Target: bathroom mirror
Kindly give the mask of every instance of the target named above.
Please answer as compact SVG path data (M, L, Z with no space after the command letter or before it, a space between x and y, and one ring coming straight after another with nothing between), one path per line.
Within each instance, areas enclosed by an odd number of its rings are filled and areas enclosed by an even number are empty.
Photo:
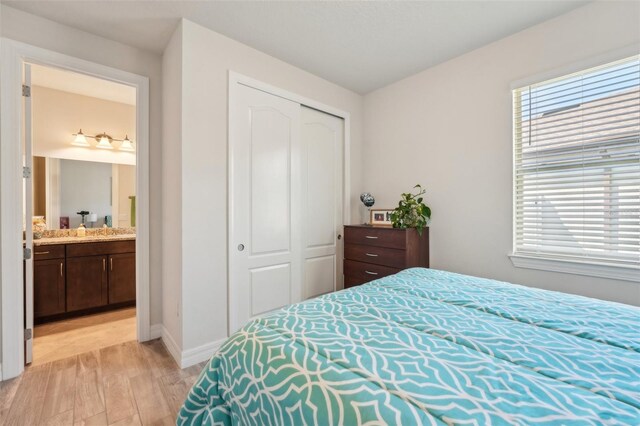
M76 212L85 211L90 212L85 217L85 227L90 228L95 227L99 228L106 224L113 227L135 227L135 166L131 165L42 157L33 157L33 205L34 216L44 216L48 229L78 228L83 218Z

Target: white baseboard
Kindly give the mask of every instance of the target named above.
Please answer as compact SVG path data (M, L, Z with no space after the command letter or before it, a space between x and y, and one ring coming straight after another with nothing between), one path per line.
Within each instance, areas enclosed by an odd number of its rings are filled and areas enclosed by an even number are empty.
M226 340L226 338L204 344L198 347L182 351L172 335L160 324L151 327L151 335L153 336L159 331L163 342L165 346L178 365L183 369L204 361L209 360Z
M163 325L161 324L155 324L150 326L149 337L150 340L161 338L163 334Z
M171 355L177 363L182 369L181 362L181 356L182 352L180 348L175 341L173 337L162 325L162 340L165 346Z
M186 368L201 362L209 360L226 340L226 338L220 340L214 341L189 350L183 351L180 364L181 368Z

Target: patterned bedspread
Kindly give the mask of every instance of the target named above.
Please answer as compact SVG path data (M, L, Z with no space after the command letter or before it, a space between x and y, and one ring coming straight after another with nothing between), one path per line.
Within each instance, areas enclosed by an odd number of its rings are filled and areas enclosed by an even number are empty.
M296 304L252 322L229 338L202 372L179 413L177 424L271 424L275 425L444 424L512 425L550 424L567 425L602 424L640 425L640 309L634 307L435 270L415 268L361 286Z

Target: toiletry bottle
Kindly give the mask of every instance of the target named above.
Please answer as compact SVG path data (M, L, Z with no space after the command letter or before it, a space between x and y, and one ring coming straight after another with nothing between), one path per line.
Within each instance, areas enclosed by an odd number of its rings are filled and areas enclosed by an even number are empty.
M80 225L77 230L77 236L80 237L85 237L86 235L86 229L84 224L80 224Z

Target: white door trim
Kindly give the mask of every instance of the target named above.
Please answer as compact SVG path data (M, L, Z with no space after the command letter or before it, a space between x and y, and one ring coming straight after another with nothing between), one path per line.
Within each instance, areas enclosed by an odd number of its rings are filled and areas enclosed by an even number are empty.
M232 124L234 119L233 113L234 109L234 103L237 98L236 93L238 85L241 84L300 104L344 119L343 191L343 224L350 223L350 199L351 195L350 184L350 113L314 100L263 82L233 71L229 69L228 86L228 190L227 196L228 216L227 280L228 296L228 333L231 334L237 313L235 309L237 296L231 285L232 258L231 253L236 250L233 232L233 220L234 216L232 200L233 190L233 152L231 148L235 138Z
M0 78L0 134L0 276L2 296L2 380L18 376L24 369L23 320L23 293L22 248L22 210L15 207L22 205L21 139L22 141L21 108L22 63L26 62L64 69L136 87L136 202L137 206L136 213L136 299L137 334L139 342L150 339L149 276L149 81L146 77L19 42L4 38L0 40L2 71Z

